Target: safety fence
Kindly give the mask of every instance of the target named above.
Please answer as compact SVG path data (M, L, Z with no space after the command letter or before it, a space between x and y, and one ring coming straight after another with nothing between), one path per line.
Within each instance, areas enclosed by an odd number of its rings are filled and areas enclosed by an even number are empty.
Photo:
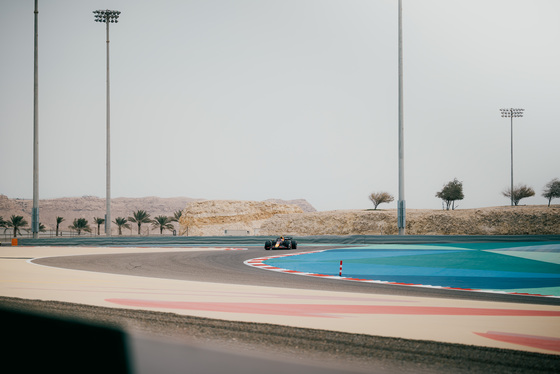
M270 240L273 236L210 236L206 237L161 235L139 236L101 236L85 236L42 238L35 239L31 238L19 238L19 245L24 246L158 246L162 247L169 246L196 246L200 245L253 246L264 245L265 240ZM448 243L499 242L560 242L560 235L537 235L503 236L456 236L386 235L354 235L350 236L310 236L294 237L298 244L309 245L348 245L352 246L374 244L408 244L431 243Z
M54 230L47 230L39 232L36 240L53 239L80 238L106 237L102 227L100 232L97 232L97 228L96 228L90 232L82 231L79 233L74 230L59 230L58 233ZM142 234L138 235L136 230L132 232L129 230L125 230L121 236L128 237L137 237L142 236L142 237L154 235L161 236L173 236L177 234L176 232L164 231L162 235L158 230L142 230ZM10 243L14 236L13 229L9 228L5 229L3 227L0 231L0 243ZM23 240L27 239L34 240L31 230L24 229L20 229L15 237L19 240ZM113 235L118 235L118 233L113 233Z

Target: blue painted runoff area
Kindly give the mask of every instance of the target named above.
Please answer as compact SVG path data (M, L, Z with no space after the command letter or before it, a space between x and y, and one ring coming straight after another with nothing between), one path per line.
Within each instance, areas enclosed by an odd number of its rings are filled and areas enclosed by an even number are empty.
M486 243L406 244L376 244L275 258L267 259L265 263L276 267L309 273L339 276L340 261L343 261L342 277L372 280L385 282L435 286L466 289L489 290L514 293L525 293L554 296L560 296L560 242L531 242L499 243Z

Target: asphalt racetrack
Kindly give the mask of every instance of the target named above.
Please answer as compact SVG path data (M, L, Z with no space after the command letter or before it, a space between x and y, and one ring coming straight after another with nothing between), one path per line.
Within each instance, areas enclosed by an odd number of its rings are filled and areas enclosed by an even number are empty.
M231 247L220 243L215 245L106 247L38 247L0 248L0 305L17 306L75 316L88 314L92 319L138 327L143 331L182 339L185 334L253 352L254 372L263 372L263 350L286 363L264 370L273 373L303 371L291 365L309 357L329 366L330 370L316 368L307 372L437 373L444 372L551 372L560 366L560 298L556 297L558 274L558 238L544 239L533 246L513 244L467 245L440 244L430 248L413 243L391 245L391 250L384 244L300 244L297 250L265 251L261 244L236 242ZM181 373L186 362L208 355L195 372L205 372L216 353L206 351L187 354L171 341L155 344L137 337L134 344L139 363L139 373L151 372L153 352L174 362L176 370L163 371L161 366L152 367L158 372ZM453 254L475 272L468 274L462 269L459 284L435 284L453 278L445 264ZM470 287L469 282L479 282L483 277L490 287ZM339 259L345 262L343 277L336 276ZM239 372L251 372L242 358ZM469 291L468 288L487 288L492 292ZM393 278L395 274L401 276L409 269L408 278ZM217 356L226 357L231 353L221 352Z
M263 255L289 255L327 250L340 250L341 246L301 246L296 250L282 250L264 251L262 247L246 247L248 250L200 252L165 252L165 248L158 248L159 252L140 253L107 254L80 256L50 257L33 260L37 264L72 269L156 278L248 285L315 290L321 290L407 296L436 297L451 299L463 299L549 305L560 305L560 298L551 298L538 296L474 292L467 292L463 290L441 289L412 287L407 285L348 282L322 277L300 277L289 273L264 271L258 268L248 267L244 262Z

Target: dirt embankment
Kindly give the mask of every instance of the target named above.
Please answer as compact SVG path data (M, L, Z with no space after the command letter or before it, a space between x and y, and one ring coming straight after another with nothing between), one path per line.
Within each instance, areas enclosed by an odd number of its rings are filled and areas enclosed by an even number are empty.
M238 213L224 202L209 202L198 202L196 208L190 203L183 212L185 219L181 221L183 235L195 235L223 235L228 231L241 235L290 235L297 236L320 235L393 235L398 234L396 210L345 210L321 212L282 212L263 205L252 205L248 202L239 202L235 205ZM560 205L548 206L510 206L446 211L442 210L422 210L408 209L406 215L406 232L410 235L560 235Z
M407 210L406 217L406 233L412 235L538 235L560 234L560 206L519 206L517 207L497 207L450 211L436 210ZM398 233L396 210L380 211L355 211L341 211L312 213L295 216L276 216L269 220L261 226L261 233L269 235L276 231L294 235L393 235Z

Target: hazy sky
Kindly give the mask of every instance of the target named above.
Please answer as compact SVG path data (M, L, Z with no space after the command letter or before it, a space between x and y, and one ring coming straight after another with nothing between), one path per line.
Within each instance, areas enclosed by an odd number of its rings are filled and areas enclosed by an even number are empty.
M40 199L88 195L105 197L105 79L106 60L105 25L94 22L93 9L121 10L119 22L110 26L112 197L183 196L199 198L255 200L305 198L319 210L373 208L367 196L373 191L389 191L396 200L379 208L395 208L398 195L398 101L397 0L123 0L103 1L39 0L39 191ZM525 117L514 121L514 182L533 186L537 196L522 200L521 204L546 204L541 194L545 184L560 174L560 0L403 0L405 168L406 207L442 209L435 193L455 177L463 182L465 196L458 209L510 204L500 192L510 186L510 121L500 116L499 108L524 107ZM33 198L33 0L0 0L0 193L12 198Z

